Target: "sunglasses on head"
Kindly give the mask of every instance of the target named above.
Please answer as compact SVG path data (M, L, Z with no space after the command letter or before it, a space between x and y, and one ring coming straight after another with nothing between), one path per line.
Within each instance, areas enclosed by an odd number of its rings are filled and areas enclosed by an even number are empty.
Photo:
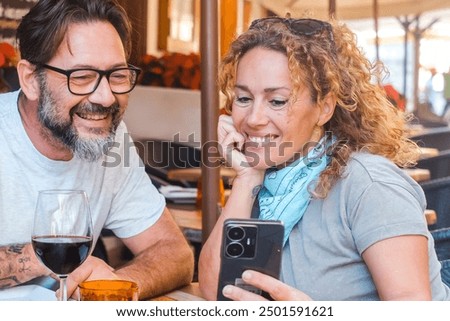
M334 41L333 37L332 28L331 24L327 22L319 20L313 19L301 19L285 18L273 16L274 17L268 17L255 20L250 24L249 30L253 29L257 29L261 28L268 23L283 23L293 34L297 35L301 35L310 36L320 33L326 29L329 33L331 41Z

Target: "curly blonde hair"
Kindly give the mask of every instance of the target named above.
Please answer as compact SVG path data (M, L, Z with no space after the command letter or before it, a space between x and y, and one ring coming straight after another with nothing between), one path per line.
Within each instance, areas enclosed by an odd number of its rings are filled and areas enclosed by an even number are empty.
M306 35L296 31L288 24L295 19L270 19L261 19L258 24L239 36L231 45L229 51L221 61L219 76L219 86L226 99L225 107L230 113L234 98L234 88L238 63L244 54L255 47L260 47L281 52L287 56L293 89L292 97L296 97L296 92L303 86L307 86L311 94L311 100L319 106L330 93L335 96L336 104L333 116L324 126L325 131L331 131L337 140L331 152L331 161L322 173L313 193L316 197L326 197L333 184L341 177L352 152L363 151L383 156L391 160L400 167L409 167L415 165L420 153L418 146L408 138L407 115L392 105L380 84L385 71L381 63L373 64L368 60L357 46L355 34L343 24L334 21L323 24L329 27Z

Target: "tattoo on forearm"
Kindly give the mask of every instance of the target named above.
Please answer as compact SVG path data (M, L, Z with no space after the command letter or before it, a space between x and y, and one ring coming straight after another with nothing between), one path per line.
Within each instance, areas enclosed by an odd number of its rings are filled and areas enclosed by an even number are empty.
M22 257L21 259L20 257L18 261L21 266L18 271L19 272L24 272L31 271L31 266L27 266L26 262L31 262L31 258L29 257Z
M253 199L257 197L258 194L262 187L262 185L256 185L252 190L252 197Z
M11 244L7 250L9 252L11 252L17 254L22 254L22 251L25 246L25 244L13 244L12 246Z
M18 258L19 267L18 272L22 272L31 271L31 267L27 266L27 262L31 262L31 258L28 256L22 256ZM7 251L18 255L23 254L23 250L25 246L25 244L12 244L14 245L10 245Z
M25 249L26 244L14 244L3 247L0 253L0 288L7 288L21 283L25 280L29 278L26 276L33 272L32 269L32 259L27 253L24 249Z

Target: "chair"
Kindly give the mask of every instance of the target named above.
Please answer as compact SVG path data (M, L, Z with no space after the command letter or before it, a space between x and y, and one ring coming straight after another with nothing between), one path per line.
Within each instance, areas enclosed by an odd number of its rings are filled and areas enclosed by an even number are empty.
M165 185L169 184L182 186L185 187L196 187L196 182L172 180L168 178L168 171L171 169L201 167L201 150L198 148L187 143L183 143L172 141L167 141L156 139L135 140L135 145L140 156L144 163L147 174L151 177L155 185Z
M427 202L427 208L435 210L437 214L437 219L436 223L428 226L429 229L434 239L436 253L442 265L441 274L444 283L450 286L450 196L450 176L431 180L420 184L425 194Z
M437 115L432 111L432 107L430 103L419 103L416 110L415 109L414 114L418 123L424 126L424 127L433 128L447 126L448 122L442 117ZM426 147L430 147L432 146L428 146Z
M424 191L427 203L427 208L431 209L436 211L437 215L437 220L435 224L429 225L429 229L433 230L450 227L450 176L441 178L428 180L430 181L421 182L420 185Z
M2 67L4 68L0 68L0 77L6 85L7 86L9 91L14 91L19 89L20 85L17 71L15 67Z
M109 260L106 248L102 238L102 236L101 235L98 239L96 244L92 252L92 255L96 257L101 259L107 263L109 263Z
M432 231L431 232L434 240L436 253L438 258L441 263L441 276L444 283L450 287L450 227L448 228L444 228Z
M448 176L450 176L450 149L448 150L442 151L436 156L431 157L418 160L416 167L418 168L427 169L430 171L430 179L436 179Z
M432 129L427 129L424 133L411 137L412 140L416 142L419 146L424 147L437 148L439 151L448 150L450 149L450 127L446 124Z

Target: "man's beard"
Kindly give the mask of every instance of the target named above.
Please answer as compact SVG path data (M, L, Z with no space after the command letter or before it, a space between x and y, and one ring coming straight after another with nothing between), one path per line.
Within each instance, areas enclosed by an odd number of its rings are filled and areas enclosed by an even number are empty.
M94 162L106 154L114 141L116 130L121 120L122 116L119 106L117 102L106 108L97 104L92 104L88 102L75 105L70 111L70 119L64 120L67 115L63 115L58 110L58 104L49 91L45 79L41 78L40 87L40 95L38 104L38 113L40 122L53 134L53 138L57 139L73 152L74 156L83 160ZM99 137L89 138L81 138L73 124L73 117L75 113L88 113L111 114L112 120L111 125L106 136L103 130L97 132L92 128L92 133L100 135Z

